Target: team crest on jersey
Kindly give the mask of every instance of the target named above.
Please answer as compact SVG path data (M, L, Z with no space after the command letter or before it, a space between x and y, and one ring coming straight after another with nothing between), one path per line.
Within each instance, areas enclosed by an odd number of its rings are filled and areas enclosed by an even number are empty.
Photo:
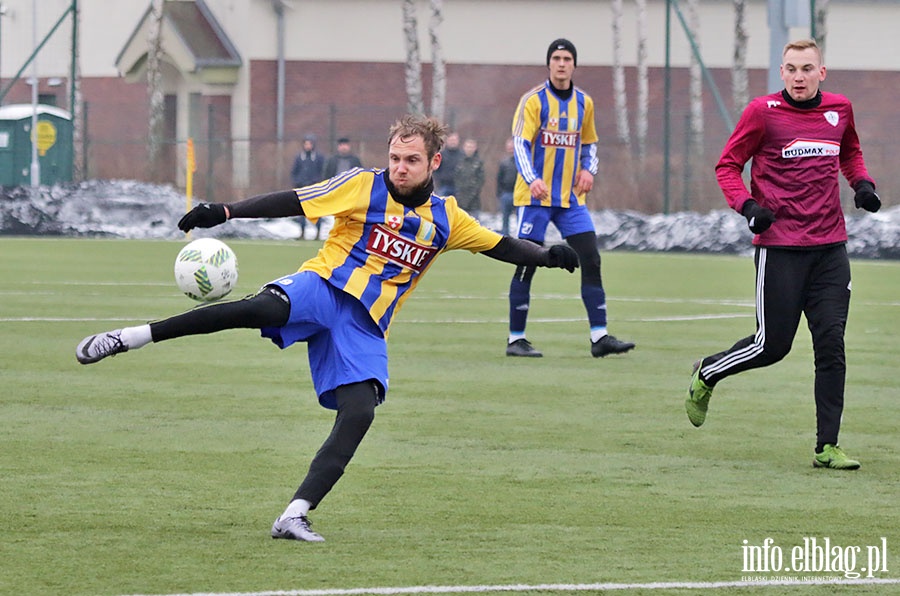
M402 217L396 215L392 215L387 217L387 223L390 228L396 230L401 228L403 223Z
M377 223L371 229L367 243L366 249L368 253L381 257L394 264L421 273L438 251L436 247L426 245L403 237L388 227Z
M549 126L553 128L557 128L559 122L557 118L553 117L552 117L548 119Z
M835 156L840 155L840 144L832 141L808 139L795 139L786 145L782 150L782 157L789 159L793 158L812 157Z
M828 111L824 113L825 120L834 127L836 127L839 121L839 114L835 111Z
M421 223L417 236L417 240L424 243L431 243L435 237L436 229L433 223L429 221L423 220Z

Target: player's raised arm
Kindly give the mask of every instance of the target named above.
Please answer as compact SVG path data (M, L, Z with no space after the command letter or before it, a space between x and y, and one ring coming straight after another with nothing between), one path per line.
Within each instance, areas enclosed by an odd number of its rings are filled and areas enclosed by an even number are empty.
M295 190L287 190L257 195L231 204L219 203L201 203L185 214L178 223L178 228L186 233L194 228L210 228L221 224L229 219L238 218L277 218L303 215L302 207Z

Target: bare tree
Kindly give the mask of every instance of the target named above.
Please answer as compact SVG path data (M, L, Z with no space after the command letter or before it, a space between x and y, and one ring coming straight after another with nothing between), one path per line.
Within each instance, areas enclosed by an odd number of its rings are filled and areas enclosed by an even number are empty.
M702 72L699 55L700 51L699 26L699 0L687 0L687 13L688 33L693 41L695 51L691 52L691 58L689 66L689 97L690 109L688 119L688 131L686 163L686 172L683 199L683 209L690 209L690 197L694 192L692 180L694 172L700 171L703 166L703 157L704 149L703 142L704 126Z
M623 143L629 155L631 152L631 136L628 118L627 95L625 82L624 63L622 45L622 36L623 4L622 0L613 0L611 4L612 14L613 68L613 84L615 117L618 142Z
M748 76L746 60L748 37L746 30L746 17L745 12L746 0L733 0L734 10L734 46L732 76L732 97L733 105L732 112L736 117L740 115L748 102Z
M417 21L415 0L403 0L403 27L405 36L407 53L406 60L405 77L408 107L408 112L416 114L424 114L424 107L422 93L422 86L421 63L417 33L418 25Z
M70 89L71 106L69 106L73 127L73 180L80 181L84 179L85 173L85 157L83 153L83 144L85 123L82 112L83 100L81 88L80 53L80 40L76 37L80 27L81 10L75 5L72 15L73 21L72 66Z
M446 71L440 35L440 27L443 21L443 0L431 0L431 16L429 24L429 33L431 46L432 64L432 96L431 109L432 115L442 122L444 121L446 101Z
M646 158L646 148L648 129L649 95L649 77L647 59L647 0L636 0L637 19L637 113L635 122L639 164L643 165Z
M813 15L815 27L815 40L822 52L824 57L827 35L827 22L826 24L827 11L830 0L815 0L815 10Z
M147 73L149 100L149 111L148 161L155 177L156 173L157 162L162 152L164 125L164 96L162 86L162 80L161 65L163 52L161 38L162 24L164 8L164 0L152 0L150 8L150 25L148 35L148 46Z

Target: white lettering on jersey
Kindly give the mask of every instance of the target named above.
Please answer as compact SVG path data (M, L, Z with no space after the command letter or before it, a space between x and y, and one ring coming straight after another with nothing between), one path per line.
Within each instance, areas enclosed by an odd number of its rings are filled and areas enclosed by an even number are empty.
M777 107L781 105L781 102L776 100L768 100L767 103L767 107L772 108L773 108Z
M573 148L577 146L580 136L579 132L574 132L541 130L541 145L545 147L550 147Z
M837 156L840 152L840 144L836 142L820 140L802 139L795 139L782 149L782 157L786 159L808 157Z
M376 224L372 228L367 243L366 249L368 253L381 257L399 266L421 273L432 258L439 251L434 247L422 245L412 240L404 238L389 228L380 224Z

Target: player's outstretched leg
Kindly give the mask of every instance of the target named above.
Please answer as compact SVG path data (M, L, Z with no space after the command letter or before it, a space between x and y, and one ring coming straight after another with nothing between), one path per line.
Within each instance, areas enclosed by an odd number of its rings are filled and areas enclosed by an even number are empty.
M281 290L274 286L266 286L256 294L236 301L214 303L159 321L134 327L129 327L87 336L76 347L76 359L82 364L91 364L110 356L140 348L149 343L163 341L189 335L208 334L228 329L241 328L260 329L264 327L276 327L284 325L290 315L290 301Z

